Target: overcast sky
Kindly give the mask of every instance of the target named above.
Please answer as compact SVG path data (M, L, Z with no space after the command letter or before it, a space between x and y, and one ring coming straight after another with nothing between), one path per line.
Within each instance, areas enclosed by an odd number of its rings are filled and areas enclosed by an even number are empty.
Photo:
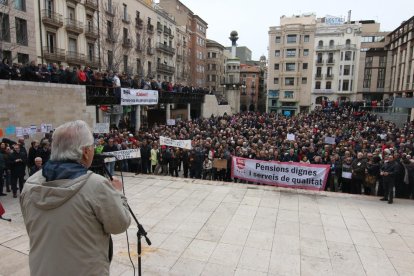
M381 31L389 31L393 30L400 25L402 21L406 20L414 16L414 1L410 0L395 0L391 1L379 0L375 1L371 0L345 0L340 1L324 0L313 1L309 0L287 0L283 1L271 0L255 0L251 1L243 0L179 0L208 23L207 37L220 43L224 46L230 46L231 42L228 38L231 30L237 30L239 34L238 46L247 46L252 52L252 58L256 60L263 54L267 57L268 35L269 26L279 26L280 16L284 15L288 16L306 13L315 13L317 17L323 17L327 15L342 17L347 17L348 10L352 10L351 20L374 20L381 23Z

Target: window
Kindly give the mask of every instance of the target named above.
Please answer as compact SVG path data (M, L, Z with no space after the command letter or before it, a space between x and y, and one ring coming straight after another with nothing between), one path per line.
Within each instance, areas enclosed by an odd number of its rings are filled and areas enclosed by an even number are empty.
M326 81L326 89L332 89L332 84L329 80L327 83Z
M384 88L385 82L385 75L386 69L384 68L379 68L378 71L377 88ZM408 79L407 82L409 82Z
M293 99L294 97L294 92L292 91L284 91L284 98L289 99Z
M112 22L108 20L107 23L107 34L108 38L113 39L113 24Z
M151 75L152 73L152 62L150 61L148 61L147 66L147 75Z
M276 84L279 84L279 78L274 78L274 82L272 83Z
M309 49L304 49L303 52L303 56L308 56L309 54Z
M46 40L47 46L46 44L49 53L55 53L56 49L56 35L55 33L47 32L46 34L47 42Z
M217 53L213 52L212 54L212 58L217 58Z
M315 89L321 89L321 82L319 81L318 80L315 84Z
M275 41L275 43L281 43L281 37L280 36L276 36Z
M330 63L334 63L334 60L333 55L335 54L332 53L328 53L328 61L326 62Z
M317 63L323 63L323 57L322 53L318 53L317 58Z
M308 35L304 35L304 37L303 41L305 42L309 42L310 40L310 36Z
M318 43L318 47L321 48L323 47L323 42L321 39Z
M14 0L14 5L15 9L22 11L26 11L26 5L25 0Z
M385 56L380 56L379 59L379 67L386 67L387 57Z
M351 61L352 57L352 51L346 51L345 54L345 61Z
M308 63L303 63L302 65L302 69L305 70L309 69L308 68Z
M333 75L332 76L333 68L331 67L327 67L327 77L332 77Z
M123 69L124 73L129 73L128 70L128 55L123 55Z
M127 5L125 4L123 4L123 19L124 21L128 21L128 20Z
M345 76L349 76L350 74L350 65L344 65L344 71L343 75Z
M279 64L274 64L274 70L279 70Z
M349 91L349 87L350 89L349 84L349 80L343 80L342 87L342 91Z
M297 35L287 35L287 43L296 43Z
M308 78L304 77L302 79L302 84L307 84L307 79Z
M317 67L316 77L322 77L322 67Z
M22 45L26 45L28 44L27 35L27 24L26 20L16 17L16 43Z
M285 78L285 85L289 86L294 85L294 78L292 77L287 77L289 78Z
M0 40L10 42L10 30L9 15L4 13L0 13Z
M88 43L87 46L87 55L88 61L92 62L96 59L95 58L94 52L95 52L94 48L94 44L92 43Z
M286 63L286 71L295 71L296 70L295 67L295 63Z
M373 57L371 56L367 57L365 59L365 67L372 67L373 59Z
M128 29L127 28L123 28L123 42L126 43L128 38Z
M296 55L296 49L287 49L286 52L286 57L295 57Z
M334 45L334 40L330 40L329 45L331 47L335 46Z
M346 41L346 46L349 47L350 47L351 41L352 40L348 39Z
M107 54L107 55L108 66L111 70L113 66L113 53L112 51L108 51Z
M371 84L371 80L372 70L371 68L366 68L364 71L364 75L363 88L370 88Z
M17 53L17 59L18 63L20 63L24 65L29 63L29 55L27 54L21 53Z
M280 55L280 50L275 50L275 57L279 57Z

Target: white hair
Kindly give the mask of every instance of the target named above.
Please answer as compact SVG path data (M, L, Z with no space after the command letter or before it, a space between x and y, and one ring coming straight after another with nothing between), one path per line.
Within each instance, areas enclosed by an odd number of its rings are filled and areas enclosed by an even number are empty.
M79 161L82 159L83 151L84 147L93 145L94 141L92 133L87 123L81 120L76 121L68 122L58 127L54 132L52 138L51 155L50 160L55 161L63 161L68 160L75 161Z

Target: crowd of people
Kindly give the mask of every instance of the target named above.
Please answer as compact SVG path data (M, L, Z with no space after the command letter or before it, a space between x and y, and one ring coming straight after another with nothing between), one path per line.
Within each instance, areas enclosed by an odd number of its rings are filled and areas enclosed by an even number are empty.
M100 87L118 87L140 89L145 89L160 90L170 92L197 93L202 93L206 94L210 92L207 88L188 86L182 85L178 83L173 84L173 82L157 80L153 78L144 78L137 75L133 75L126 73L118 73L111 70L107 70L103 72L94 70L87 66L82 68L60 65L56 63L46 64L36 64L34 60L26 66L16 63L11 65L5 57L0 64L0 79L11 80L17 80L52 83L86 85L90 85Z
M358 194L379 195L392 202L392 194L387 187L395 187L395 197L414 198L414 132L413 123L407 123L401 128L370 113L355 111L352 103L346 103L338 106L330 105L307 114L300 114L288 117L281 114L250 112L177 122L175 126L155 125L149 129L141 129L137 134L123 129L112 129L110 133L95 136L95 150L97 154L128 149L139 149L142 157L106 164L111 174L117 169L129 172L147 174L152 173L157 174L226 181L241 181L231 178L231 156L237 156L259 160L319 164L330 164L330 171L326 189L330 191ZM17 190L16 180L19 173L15 160L20 158L26 167L25 158L17 156L19 146L21 152L25 152L24 141L20 140L11 151L4 142L0 146L4 161L6 180L10 178L14 194ZM33 142L27 154L27 167L32 168L35 164L35 158L40 157L45 164L50 154L50 139L46 138L39 143ZM159 136L165 136L175 140L192 140L192 150L168 147L159 145ZM214 166L214 160L227 160L226 168ZM334 138L334 143L326 143L326 137ZM294 135L294 139L288 140L287 135Z

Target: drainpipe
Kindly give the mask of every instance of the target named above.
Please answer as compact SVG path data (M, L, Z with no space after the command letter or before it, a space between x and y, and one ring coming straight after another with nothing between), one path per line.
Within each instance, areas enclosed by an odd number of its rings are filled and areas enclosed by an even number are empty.
M98 38L98 70L101 71L101 50L100 43L101 39L100 26L100 9L99 0L97 0L97 24L99 37Z
M40 43L41 58L41 62L42 64L44 63L43 46L42 29L41 17L40 0L38 0L38 11L39 23L39 27Z

